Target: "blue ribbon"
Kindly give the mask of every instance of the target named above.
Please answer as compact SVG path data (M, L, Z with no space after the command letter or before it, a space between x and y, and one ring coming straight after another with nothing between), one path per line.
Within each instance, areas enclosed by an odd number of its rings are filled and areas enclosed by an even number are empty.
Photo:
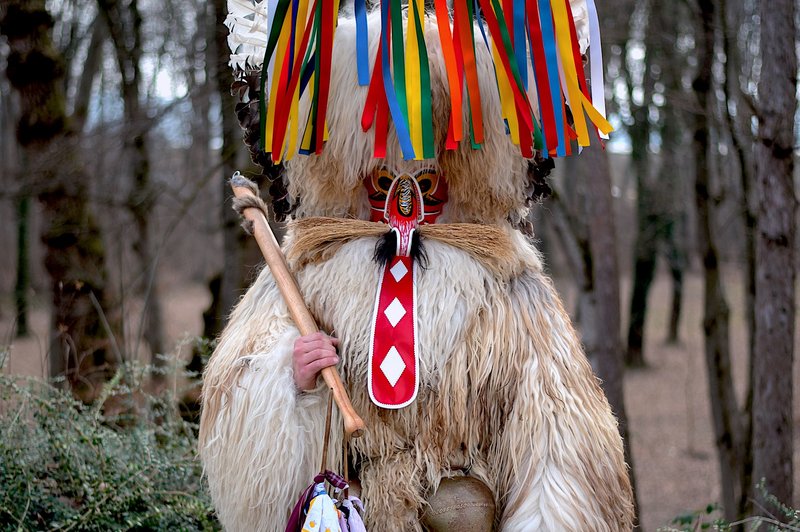
M368 29L366 7L366 0L355 0L356 33L357 55L358 79L359 85L364 86L368 86L370 81L369 68L369 58Z
M562 108L561 89L559 81L560 77L558 67L557 43L556 44L550 0L538 0L543 41L551 95L553 105L555 122L558 140L557 155L560 157L566 156L566 147L564 125L564 118L562 112Z
M292 0L292 5L291 14L292 18L290 40L288 45L289 51L289 70L287 79L291 79L294 62L296 33L297 33L297 20L299 5L299 0Z
M514 10L513 24L514 32L514 46L517 64L519 69L521 79L526 92L528 88L528 75L526 45L526 30L525 19L526 15L525 8L525 0L514 0L513 4Z
M473 4L475 13L475 18L477 22L485 44L488 51L491 53L491 49L490 45L485 29L484 25L484 21L481 9L478 0L473 0Z
M415 157L413 146L405 119L396 96L391 76L391 70L389 60L389 48L390 44L388 38L389 2L388 0L381 1L381 18L382 32L381 37L382 47L382 74L385 93L388 105L394 124L400 146L405 160L413 160ZM402 32L402 27L393 29Z
M314 67L316 59L316 55L315 53L311 55L309 60L306 64L301 76L300 83L300 94L303 94L314 72Z

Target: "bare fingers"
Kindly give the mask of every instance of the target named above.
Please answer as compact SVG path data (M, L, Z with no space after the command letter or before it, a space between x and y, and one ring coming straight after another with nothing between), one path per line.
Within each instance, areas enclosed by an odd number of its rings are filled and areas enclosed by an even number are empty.
M314 388L319 374L324 368L336 365L340 360L336 352L336 346L340 345L338 339L320 332L298 338L295 343L293 354L293 367L295 384L302 391L308 391Z

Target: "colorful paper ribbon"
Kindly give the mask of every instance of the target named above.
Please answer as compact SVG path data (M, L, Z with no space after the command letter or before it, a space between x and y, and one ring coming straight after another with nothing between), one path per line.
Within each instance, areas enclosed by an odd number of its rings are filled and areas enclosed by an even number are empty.
M471 145L477 149L484 141L483 111L476 46L475 24L491 53L502 112L512 142L519 146L523 156L532 158L534 149L541 149L547 157L569 155L572 141L583 147L590 144L590 129L596 130L601 138L608 138L611 127L607 120L604 100L602 49L595 0L587 0L590 44L591 84L587 83L569 0L453 0L452 21L445 0L433 0L447 81L450 110L444 149L454 149L465 137L463 126L466 111ZM290 159L295 153L321 153L328 135L326 120L331 79L331 63L339 0L262 0L268 2L268 34L262 73L261 123L263 148L277 162ZM371 74L366 0L355 0L356 58L358 83L369 88L360 123L365 132L374 127L374 156L386 157L389 121L393 124L404 159L430 159L436 156L431 93L431 72L426 41L424 0L408 0L406 17L401 0L380 1L380 42ZM311 104L308 116L300 116L299 101L306 94ZM538 111L535 117L528 92L530 87L535 87ZM574 127L567 123L566 105L570 107ZM529 64L534 78L529 79Z

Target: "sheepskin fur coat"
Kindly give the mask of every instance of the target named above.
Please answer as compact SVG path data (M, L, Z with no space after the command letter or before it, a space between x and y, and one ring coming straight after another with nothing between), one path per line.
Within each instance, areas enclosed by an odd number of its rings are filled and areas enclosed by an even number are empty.
M477 45L486 143L477 151L463 141L457 150L443 150L449 113L446 76L434 18L429 16L424 37L429 51L438 155L434 161L403 161L391 129L386 160L372 158L373 133L363 133L359 126L367 89L356 85L354 21L341 18L334 46L328 125L331 135L323 154L297 157L286 165L285 183L292 198L299 198L284 246L306 302L322 329L339 338L340 372L354 406L367 424L365 436L346 443L360 479L367 527L375 531L421 531L420 517L442 478L467 474L483 481L494 492L499 529L510 531L615 531L632 529L632 495L617 423L582 350L581 344L535 248L513 225L524 216L529 185L527 163L505 133L489 51ZM325 385L304 394L296 389L292 373L292 347L298 335L268 269L264 269L235 309L204 374L200 453L220 520L229 531L283 530L293 504L319 468L328 398ZM374 406L367 391L368 355L376 290L384 268L373 259L378 236L352 236L322 250L309 249L302 221L320 217L368 221L370 206L363 180L380 167L404 174L431 167L448 182L449 200L436 223L451 224L461 232L425 240L426 265L415 269L420 388L414 403L392 411ZM343 439L335 410L328 465L341 468ZM378 31L372 31L371 53L376 54ZM369 24L377 30L379 20L371 16Z

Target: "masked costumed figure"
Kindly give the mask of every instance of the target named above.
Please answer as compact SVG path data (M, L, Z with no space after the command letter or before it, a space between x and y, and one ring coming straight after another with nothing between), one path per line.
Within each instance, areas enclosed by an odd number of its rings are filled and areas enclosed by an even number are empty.
M388 0L368 13L362 0L343 7L333 0L231 0L232 62L241 71L239 116L257 162L281 161L285 170L269 187L276 213L289 219L283 247L307 304L323 330L338 338L338 369L367 430L362 437L344 442L340 430L331 431L328 464L351 468L361 482L367 530L386 531L435 529L441 489L460 478L488 497L486 504L460 500L449 508L485 507L491 524L501 530L631 530L633 517L631 489L616 422L536 249L520 229L549 158L568 154L573 138L585 145L591 132L608 133L595 80L585 80L581 57L588 43L598 50L593 0L455 0L450 8L441 0L427 13L421 0L405 5ZM326 386L298 386L297 351L315 338L301 340L269 271L265 269L234 310L204 374L200 451L219 518L228 530L278 530L284 527L294 501L318 468L328 400ZM342 464L342 445L347 445L350 464ZM451 529L470 530L468 522Z

